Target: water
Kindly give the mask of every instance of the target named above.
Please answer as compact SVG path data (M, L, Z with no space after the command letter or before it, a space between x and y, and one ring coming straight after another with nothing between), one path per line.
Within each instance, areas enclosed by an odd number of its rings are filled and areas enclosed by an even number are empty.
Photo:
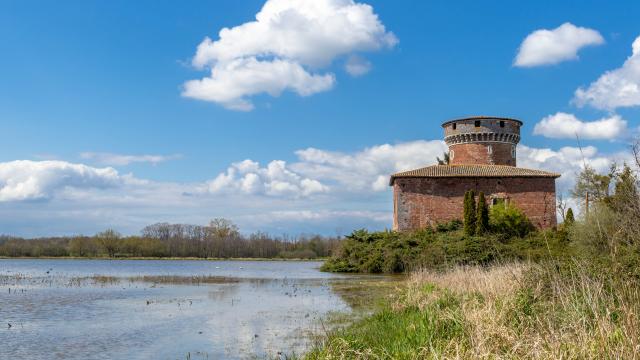
M193 359L235 359L277 357L281 354L302 353L311 344L312 336L323 332L323 319L331 312L349 312L352 308L332 289L335 282L360 281L364 278L319 272L320 262L246 261L26 260L0 260L0 359L186 359L188 355Z

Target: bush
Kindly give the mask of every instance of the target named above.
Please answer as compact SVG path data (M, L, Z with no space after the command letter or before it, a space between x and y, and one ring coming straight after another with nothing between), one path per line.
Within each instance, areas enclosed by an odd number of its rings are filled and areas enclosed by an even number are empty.
M439 232L445 232L459 230L462 226L462 221L457 219L455 219L451 221L446 223L438 223L436 226L436 231Z
M359 230L346 237L336 255L325 262L321 270L335 272L398 273L420 268L435 269L444 269L457 265L486 265L496 262L514 260L539 260L567 256L572 253L568 243L564 241L560 233L555 231L533 232L523 238L517 237L506 237L500 234L488 234L484 236L466 236L462 230L444 231L435 231L426 229L410 233L403 233L390 231L374 232ZM449 226L453 226L457 223L452 222Z
M522 211L516 207L507 203L494 205L491 209L490 214L490 224L491 230L495 233L502 234L509 237L517 236L522 238L535 229L533 225Z

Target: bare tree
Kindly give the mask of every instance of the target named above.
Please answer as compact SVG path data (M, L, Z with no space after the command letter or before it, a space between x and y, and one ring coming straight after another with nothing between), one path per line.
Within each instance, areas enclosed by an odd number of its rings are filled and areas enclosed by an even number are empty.
M563 222L565 222L566 218L566 213L568 209L568 204L566 200L564 199L562 194L559 194L557 198L557 210L561 217Z

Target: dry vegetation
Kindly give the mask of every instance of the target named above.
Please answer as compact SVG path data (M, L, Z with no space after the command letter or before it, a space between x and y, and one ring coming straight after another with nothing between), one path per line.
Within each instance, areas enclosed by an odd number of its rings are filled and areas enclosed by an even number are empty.
M457 267L447 272L417 271L412 274L400 296L379 313L329 337L323 345L310 354L308 358L346 359L495 358L521 358L538 359L581 358L598 359L609 358L628 359L637 358L640 351L640 325L637 315L640 310L640 293L637 286L630 286L608 275L593 273L581 264L565 269L535 264L508 264L489 267Z

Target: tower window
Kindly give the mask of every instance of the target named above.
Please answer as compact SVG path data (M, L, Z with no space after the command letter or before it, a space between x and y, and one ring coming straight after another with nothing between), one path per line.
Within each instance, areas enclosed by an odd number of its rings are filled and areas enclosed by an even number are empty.
M475 121L475 127L480 127L480 121Z
M456 130L456 125L458 124L454 123L453 124L452 126L453 130Z
M499 125L500 125L501 128L504 128L505 124L505 122L504 121L500 121Z

